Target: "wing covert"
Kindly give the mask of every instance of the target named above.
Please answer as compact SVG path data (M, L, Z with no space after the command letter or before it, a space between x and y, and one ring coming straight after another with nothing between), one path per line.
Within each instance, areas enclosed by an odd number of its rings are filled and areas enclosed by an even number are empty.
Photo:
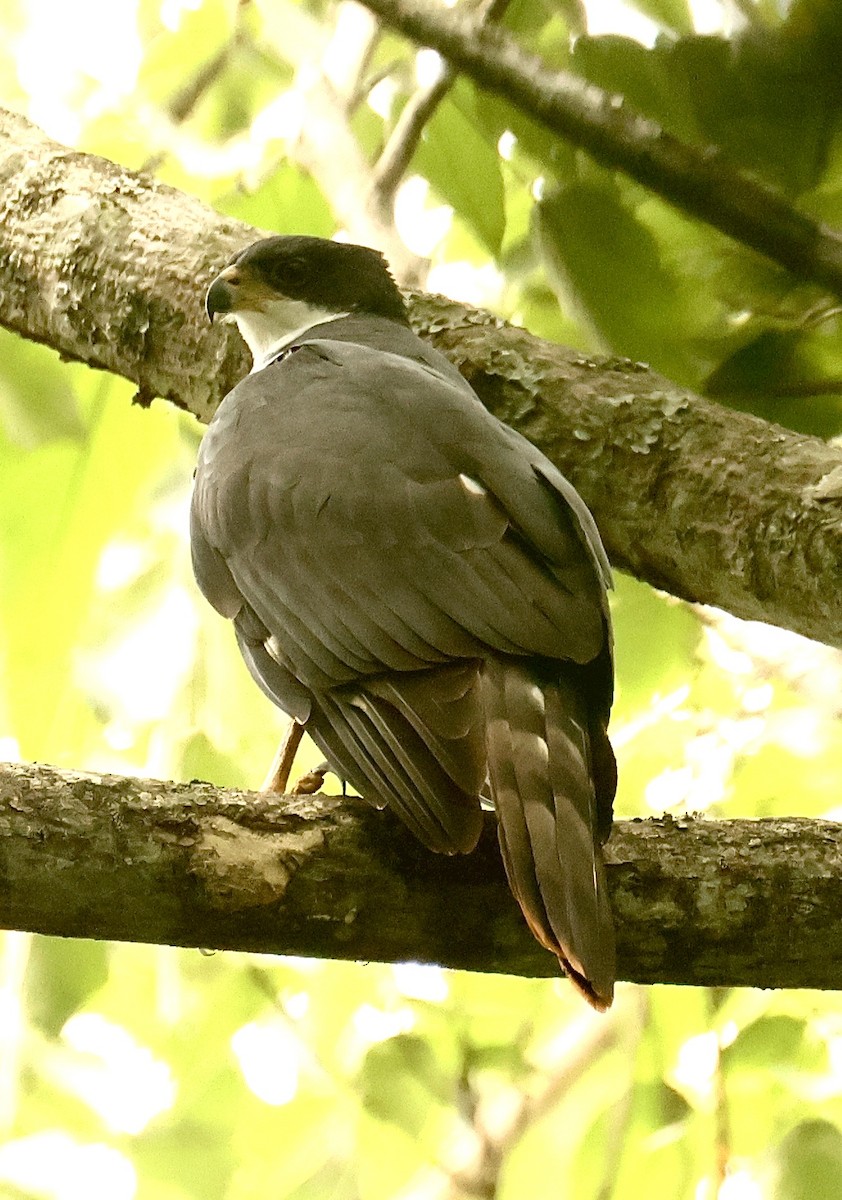
M287 651L287 665L310 686L323 687L384 670L415 670L448 657L473 657L486 648L510 654L538 654L587 662L598 654L603 639L601 582L595 568L595 553L568 498L533 468L539 453L487 413L471 390L401 357L337 342L321 342L242 382L227 399L236 403L236 463L225 463L225 447L213 447L213 488L227 494L206 495L206 509L219 517L208 541L213 566L221 559L227 571L224 602L233 604L231 582ZM289 637L289 613L314 635Z

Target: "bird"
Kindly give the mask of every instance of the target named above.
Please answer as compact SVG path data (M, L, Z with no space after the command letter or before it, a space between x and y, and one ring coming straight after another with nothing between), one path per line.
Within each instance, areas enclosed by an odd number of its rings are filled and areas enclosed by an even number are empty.
M390 807L429 850L453 855L475 848L489 797L496 812L500 849L510 887L536 940L553 953L577 990L599 1011L611 1006L615 977L615 937L602 848L610 833L617 772L607 730L613 694L612 632L607 597L612 575L595 521L575 489L541 451L491 414L453 364L412 331L404 298L379 251L347 242L290 234L263 238L236 253L205 293L208 318L235 324L252 354L253 368L222 400L200 444L190 511L191 559L199 589L218 613L232 621L242 658L262 691L312 737L336 775L377 807Z

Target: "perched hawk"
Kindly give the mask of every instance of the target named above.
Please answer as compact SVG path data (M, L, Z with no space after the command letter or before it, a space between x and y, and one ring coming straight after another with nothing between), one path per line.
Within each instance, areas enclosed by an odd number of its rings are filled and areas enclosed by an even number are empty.
M530 927L592 1004L604 1009L612 1000L615 966L614 935L600 846L610 832L616 769L607 733L613 681L608 608L609 566L593 519L573 487L534 446L491 415L453 366L411 332L401 294L380 254L368 248L309 237L281 236L259 241L236 256L207 291L207 314L234 320L254 357L254 369L224 398L202 442L191 504L192 557L198 585L216 610L232 620L243 657L262 691L306 728L338 775L372 802L389 805L429 849L450 854L472 850L482 828L480 793L493 797L507 878Z

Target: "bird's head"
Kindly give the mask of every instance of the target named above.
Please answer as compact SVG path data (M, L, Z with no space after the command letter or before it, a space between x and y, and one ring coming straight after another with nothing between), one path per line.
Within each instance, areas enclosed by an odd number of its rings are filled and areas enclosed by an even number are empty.
M352 313L379 316L407 324L405 303L382 255L371 248L307 236L276 236L256 242L236 255L211 284L206 297L206 309L211 322L217 316L236 323L254 358L256 366L311 326Z

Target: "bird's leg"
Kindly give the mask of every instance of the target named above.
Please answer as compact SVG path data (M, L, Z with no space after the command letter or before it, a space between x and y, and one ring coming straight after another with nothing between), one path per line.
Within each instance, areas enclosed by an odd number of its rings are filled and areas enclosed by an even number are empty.
M296 754L305 730L305 725L292 719L260 791L281 794L286 793L291 772ZM291 795L307 795L317 793L323 785L324 777L330 769L329 764L325 761L300 777L296 783L289 791Z
M296 754L305 730L304 724L292 719L273 762L260 790L266 792L281 794L285 793Z

